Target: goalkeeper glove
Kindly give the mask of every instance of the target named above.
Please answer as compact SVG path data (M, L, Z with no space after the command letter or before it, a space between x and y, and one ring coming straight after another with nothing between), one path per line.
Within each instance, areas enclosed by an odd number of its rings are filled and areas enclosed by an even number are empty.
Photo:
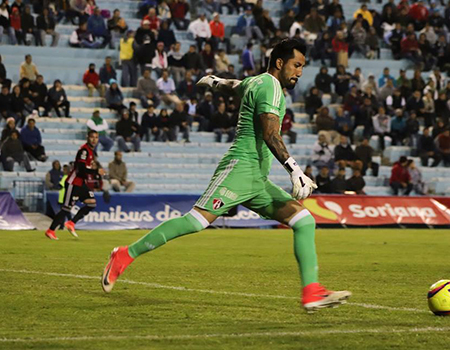
M301 199L305 199L309 197L312 193L314 189L317 189L317 185L310 178L306 176L298 165L296 161L291 157L284 163L285 170L286 169L290 175L293 188L292 189L292 197L298 200Z

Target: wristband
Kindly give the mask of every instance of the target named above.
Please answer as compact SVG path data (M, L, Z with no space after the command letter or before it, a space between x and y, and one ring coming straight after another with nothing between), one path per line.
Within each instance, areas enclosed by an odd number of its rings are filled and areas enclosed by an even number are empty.
M289 157L283 165L286 170L287 170L289 174L292 174L294 172L298 172L299 170L302 174L302 171L295 160L291 157Z

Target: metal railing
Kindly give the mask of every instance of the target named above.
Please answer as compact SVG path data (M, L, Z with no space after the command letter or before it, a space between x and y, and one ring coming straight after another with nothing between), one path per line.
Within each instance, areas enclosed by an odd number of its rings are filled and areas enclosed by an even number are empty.
M44 212L45 206L44 181L40 180L14 180L12 194L17 204L22 211L23 212Z

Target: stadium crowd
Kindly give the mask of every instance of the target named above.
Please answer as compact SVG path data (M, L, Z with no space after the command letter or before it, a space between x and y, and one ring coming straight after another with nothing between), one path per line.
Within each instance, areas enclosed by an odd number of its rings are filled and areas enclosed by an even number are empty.
M262 1L224 0L201 0L197 7L198 18L190 21L190 7L186 0L141 0L137 16L141 21L137 31L130 30L119 10L99 9L93 0L13 1L3 0L0 9L0 38L7 33L11 44L26 45L45 45L46 34L52 36L52 46L56 46L61 36L54 30L57 23L71 23L77 26L69 40L70 46L93 49L118 46L122 76L118 82L115 62L108 56L98 71L93 63L79 77L91 97L97 91L107 107L117 112L115 139L97 109L86 126L99 132L102 150L109 151L116 141L121 152L140 152L140 141L176 141L180 132L185 141L189 143L189 134L195 124L198 131L214 132L219 143L226 134L228 143L233 140L237 125L239 101L236 96L231 97L198 89L194 83L205 74L214 74L226 78L244 78L266 71L272 45L285 37L297 38L308 47L308 62L320 61L323 66L314 81L314 85L304 97L285 90L287 109L281 132L294 144L298 135L292 130L295 117L293 102L304 101L304 107L318 135L311 160L320 192L341 193L347 191L363 193L364 181L362 177L369 171L377 177L379 164L372 161L373 156L384 149L387 144L412 146L413 154L420 157L422 166L450 165L450 80L444 76L450 74L450 4L388 0L379 13L364 2L351 18L345 18L340 0L283 0L284 13L278 23L274 22ZM0 59L0 112L11 137L15 128L13 122L22 128L18 138L22 141L23 149L17 157L2 156L4 170L11 169L11 158L22 161L27 168L27 153L37 160L46 160L40 137L34 136L32 142L25 139L40 131L36 126L30 133L30 120L37 121L42 116L70 117L70 104L61 81L56 79L50 89L28 54L20 68L20 83L13 85ZM380 59L381 47L389 47L395 59L407 59L414 67L414 75L411 80L404 69L394 73L387 66L378 76L364 72L358 67L351 73L347 68L350 57L361 57L371 60ZM241 54L242 70L230 63L229 54L235 51L220 16L225 9L227 14L238 13L239 17L231 32L245 38L247 42ZM391 185L398 194L398 183L410 193L408 182L397 180L394 169L402 168L417 169L414 164L400 160L394 165ZM145 113L139 115L135 102L124 105L123 87L132 87ZM187 30L195 41L185 53L173 30ZM368 143L373 136L378 136L379 147L375 150ZM353 176L345 181L345 167L352 167ZM336 108L331 108L324 100L329 98ZM335 180L329 181L329 174L336 174ZM29 147L30 143L38 146L39 151ZM307 168L312 177L313 168Z

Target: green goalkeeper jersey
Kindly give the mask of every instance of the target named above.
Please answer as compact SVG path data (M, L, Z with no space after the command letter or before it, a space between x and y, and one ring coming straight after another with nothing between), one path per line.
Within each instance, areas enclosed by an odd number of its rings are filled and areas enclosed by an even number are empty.
M260 174L265 177L269 174L273 158L274 157L264 141L262 127L259 116L264 113L270 113L276 115L280 118L280 127L286 111L285 99L283 91L279 82L275 77L268 73L265 73L254 77L250 77L243 80L238 88L238 94L241 99L241 103L237 128L236 138L229 150L224 156L223 160L238 159L250 164L259 170Z

